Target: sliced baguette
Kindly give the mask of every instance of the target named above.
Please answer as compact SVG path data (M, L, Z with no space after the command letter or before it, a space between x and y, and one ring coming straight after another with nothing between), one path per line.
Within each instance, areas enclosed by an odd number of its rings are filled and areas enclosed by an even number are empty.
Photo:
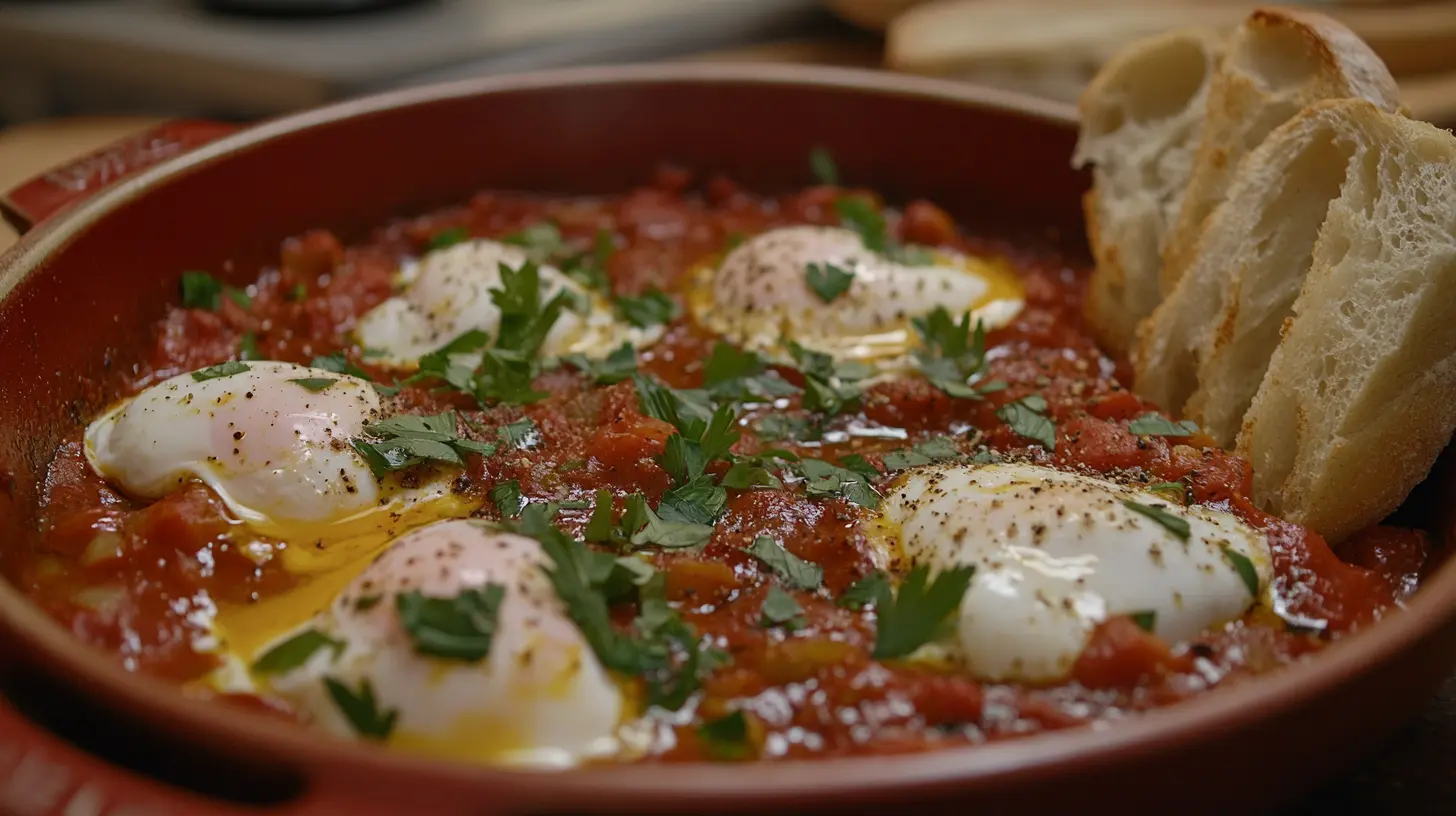
M1159 273L1165 238L1174 223L1190 177L1209 88L1221 51L1221 35L1208 31L1188 29L1144 39L1109 61L1085 90L1079 103L1082 123L1073 165L1093 165L1093 184L1084 201L1089 238L1096 264L1088 289L1086 312L1090 327L1105 346L1120 352L1129 348L1137 322L1155 308L1160 298Z
M1193 249L1205 219L1223 199L1237 163L1264 140L1269 133L1307 105L1325 99L1362 98L1389 112L1401 110L1395 81L1377 55L1348 28L1321 14L1274 8L1256 10L1234 30L1209 92L1206 116L1193 172L1176 224L1168 238L1160 282L1163 294L1170 293L1193 259Z
M1386 516L1425 475L1456 429L1456 186L1456 136L1426 124L1381 112L1364 102L1325 103L1300 118L1328 120L1339 150L1349 151L1348 176L1317 237L1308 274L1239 433L1237 450L1253 464L1253 497L1265 509L1307 526L1336 541Z

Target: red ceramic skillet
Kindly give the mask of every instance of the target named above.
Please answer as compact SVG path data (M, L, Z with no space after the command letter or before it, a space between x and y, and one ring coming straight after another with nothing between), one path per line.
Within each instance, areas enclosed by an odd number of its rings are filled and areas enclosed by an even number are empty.
M923 195L965 216L988 209L1076 244L1081 231L1079 197L1087 181L1068 167L1074 135L1072 110L964 85L862 72L743 66L674 66L580 70L471 81L375 97L263 124L163 162L55 215L29 232L0 264L0 547L19 546L36 524L37 484L58 437L100 407L81 382L127 357L172 296L178 269L219 268L224 258L266 257L284 236L322 225L348 235L393 217L464 199L481 187L587 192L626 189L663 159L725 172L762 190L802 185L807 149L824 144L850 176L892 198ZM27 712L0 702L0 804L24 813L137 814L246 813L265 803L284 814L375 813L534 815L578 813L877 812L904 807L926 812L1248 812L1276 805L1350 763L1426 701L1456 658L1456 568L1434 574L1408 609L1288 670L1110 727L1065 731L991 745L919 755L744 766L611 767L547 774L431 762L327 738L188 699L163 683L124 672L109 656L89 651L0 580L0 687ZM62 203L55 185L82 188L117 169L115 152L34 188L16 204L43 210ZM131 145L151 159L188 146L162 137ZM1425 491L1439 500L1451 493L1441 479Z

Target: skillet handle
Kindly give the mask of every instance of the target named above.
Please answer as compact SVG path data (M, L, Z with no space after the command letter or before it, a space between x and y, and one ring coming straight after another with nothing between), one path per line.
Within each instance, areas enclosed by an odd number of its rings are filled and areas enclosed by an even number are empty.
M0 197L0 215L22 234L59 211L108 187L125 177L239 130L241 125L205 120L171 120L126 137L25 181Z

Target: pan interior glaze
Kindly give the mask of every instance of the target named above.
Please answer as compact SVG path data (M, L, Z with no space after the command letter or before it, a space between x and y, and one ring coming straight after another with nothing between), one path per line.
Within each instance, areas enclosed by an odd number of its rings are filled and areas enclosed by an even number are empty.
M969 223L993 207L998 218L1054 231L1066 242L1078 241L1083 177L1068 168L1074 136L1066 112L943 83L837 71L700 66L689 69L632 68L528 76L444 86L365 100L261 126L146 173L30 234L0 265L0 508L1 561L31 540L45 465L60 435L99 410L103 396L84 386L131 362L125 349L138 348L174 290L177 269L211 268L238 257L238 279L288 235L323 225L347 237L391 217L465 199L479 187L599 193L628 188L664 159L721 171L759 189L785 189L805 182L804 156L810 146L826 146L850 176L894 200L929 197ZM579 771L542 781L531 774L440 765L321 740L180 698L169 686L125 674L104 656L91 653L1 583L0 614L20 661L167 732L229 756L267 755L304 770L313 803L335 794L370 804L404 801L462 813L489 801L490 812L706 810L939 799L1034 808L1115 801L1152 806L1185 801L1178 782L1196 762L1244 780L1239 791L1212 785L1192 809L1276 798L1309 786L1316 770L1354 759L1348 750L1386 732L1426 696L1451 662L1456 576L1443 569L1403 614L1282 674L1102 731L1085 730L943 754L751 768L694 767L667 774L646 767ZM1280 739L1293 751L1289 762L1273 768L1244 749L1258 739Z

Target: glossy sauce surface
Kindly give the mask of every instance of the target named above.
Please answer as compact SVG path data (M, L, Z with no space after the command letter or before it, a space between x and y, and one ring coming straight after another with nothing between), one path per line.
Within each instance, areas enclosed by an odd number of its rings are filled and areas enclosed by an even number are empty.
M916 201L889 222L901 241L1007 258L1022 279L1027 305L1010 325L989 333L989 376L1009 385L981 401L953 399L913 373L869 385L859 412L814 423L797 395L742 411L738 455L773 447L832 461L854 452L878 466L882 453L949 433L967 453L980 446L1034 463L1081 468L1154 482L1185 480L1192 500L1226 509L1269 535L1283 617L1259 610L1186 644L1168 645L1123 616L1100 625L1066 683L1045 687L979 682L961 672L874 658L875 612L842 608L833 598L878 567L863 509L841 499L807 498L797 483L778 489L730 490L727 508L702 553L654 553L678 613L732 659L709 676L692 716L660 722L675 738L653 741L645 760L699 759L707 755L695 727L738 708L748 714L755 756L768 758L913 751L1117 719L1287 664L1379 618L1411 592L1426 563L1426 542L1420 533L1383 527L1362 533L1334 552L1317 535L1260 513L1250 502L1248 465L1200 439L1134 435L1127 422L1156 408L1119 386L1128 369L1096 348L1080 322L1084 269L1052 247L977 235L928 202ZM157 326L153 348L136 350L137 365L110 388L121 397L177 374L236 358L247 334L263 359L299 361L338 351L387 382L346 336L358 317L390 296L399 258L419 255L433 236L463 226L475 237L500 237L549 219L569 241L587 247L601 229L617 241L607 269L615 295L637 295L654 287L680 296L696 268L717 258L736 238L788 223L835 224L836 187L817 187L778 197L757 196L718 176L698 181L679 169L663 168L651 184L618 197L584 199L481 192L469 205L387 225L354 247L321 230L284 241L277 266L259 271L246 307L224 296L217 311L175 308ZM216 667L206 624L218 609L263 603L306 582L283 569L279 543L248 533L205 486L196 483L150 504L126 497L93 472L83 455L79 430L58 451L47 478L44 532L40 544L5 566L35 601L86 641L116 655L128 668L191 684ZM598 489L643 493L654 506L672 481L657 460L672 427L642 412L631 381L596 387L570 367L540 374L534 387L551 395L533 404L482 409L467 397L408 386L390 401L398 411L425 414L452 407L485 428L529 416L542 432L538 448L469 457L453 488L485 518L499 518L488 492L504 480L517 480L524 498L589 501ZM805 621L796 631L761 626L760 609L773 575L744 549L764 533L823 569L826 593L794 591ZM640 369L677 388L698 387L716 338L681 316L662 341L638 353ZM1054 453L1029 442L997 418L997 408L1031 394L1044 396L1059 439ZM817 423L819 440L776 438L773 427ZM581 533L588 510L564 509L557 522L567 533ZM291 715L272 701L220 694L227 701ZM625 626L636 610L620 607L615 616ZM784 367L781 377L802 384L798 371Z

